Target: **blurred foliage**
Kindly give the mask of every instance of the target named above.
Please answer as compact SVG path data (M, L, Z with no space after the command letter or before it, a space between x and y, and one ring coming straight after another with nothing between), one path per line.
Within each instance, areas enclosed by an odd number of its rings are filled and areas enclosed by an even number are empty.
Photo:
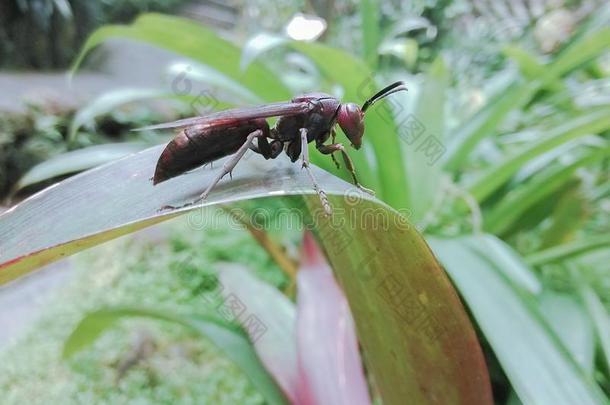
M610 253L608 235L610 228L610 100L608 93L610 74L610 7L597 1L415 1L331 1L327 2L258 1L247 3L239 29L250 35L262 27L268 32L241 47L219 38L213 31L188 22L148 14L129 26L103 27L90 38L81 56L109 38L134 38L174 51L224 75L222 83L205 74L191 79L209 87L223 103L276 101L307 90L325 91L358 103L381 85L398 79L407 80L411 93L394 101L388 100L367 115L364 153L351 152L364 184L377 190L379 196L395 208L404 209L429 240L455 282L481 330L498 403L542 403L540 399L568 400L554 397L554 386L570 387L573 379L583 378L593 402L600 389L610 396L610 369L608 365L608 311L610 307ZM295 11L322 14L331 24L321 43L295 43L281 36L282 25ZM432 162L413 136L422 129L420 141L432 136L445 150L440 160ZM197 287L203 265L186 266L185 289ZM310 153L316 164L349 180L347 172L336 170L329 158ZM13 145L32 161L42 159L24 142ZM530 375L529 359L542 366L552 364L552 369ZM517 343L530 354L515 364L513 354ZM289 232L272 235L280 240L296 240ZM236 260L228 248L217 259ZM575 337L567 332L579 324L583 333ZM361 15L359 11L377 7L377 15ZM188 245L184 252L209 250ZM560 369L564 380L548 377ZM271 276L275 285L287 287ZM246 58L247 70L239 70ZM215 58L222 49L224 59Z
M225 215L217 209L218 228L185 234L186 216L144 231L129 240L121 239L76 256L69 264L75 267L61 291L46 304L43 316L35 322L34 329L20 340L0 350L0 388L3 404L38 403L80 404L85 403L132 403L136 402L190 404L197 403L242 404L263 404L263 400L236 366L219 353L217 348L186 328L147 320L123 322L98 339L91 349L76 353L67 363L61 360L64 341L85 314L100 307L117 306L146 306L183 313L213 309L212 292L218 264L224 261L239 261L265 275L266 280L277 286L286 282L283 274L249 236L240 229L230 229ZM228 253L239 249L239 259ZM91 293L102 288L109 294Z
M25 113L0 116L0 200L10 200L19 190L18 181L34 167L52 158L78 149L118 142L138 142L144 146L155 144L168 138L151 133L145 134L128 131L135 125L151 124L152 117L158 116L160 110L155 107L137 105L123 100L122 104L112 109L98 110L94 120L89 120L83 128L72 128L76 117L74 111L55 104L29 104ZM66 171L57 175L76 172L103 162L103 156L90 159L90 164L74 170L67 169L75 161L66 161ZM48 180L59 177L49 175L45 178L41 178L41 183L25 190L24 196L51 184ZM71 132L78 132L78 139L70 141Z
M0 3L0 68L12 68L57 69L66 67L73 59L77 50L90 32L100 25L112 22L125 22L142 12L153 11L168 12L186 0L106 0L100 1L78 0L5 0Z

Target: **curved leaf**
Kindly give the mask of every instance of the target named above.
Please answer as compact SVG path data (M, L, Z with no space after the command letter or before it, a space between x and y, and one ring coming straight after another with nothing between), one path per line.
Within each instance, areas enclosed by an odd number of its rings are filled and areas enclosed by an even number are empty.
M528 256L525 259L527 263L533 266L538 266L550 263L567 260L571 258L588 252L593 250L605 248L608 249L610 246L610 236L606 235L594 237L591 236L585 239L552 247L535 253Z
M167 71L171 77L183 77L183 80L194 80L194 81L207 84L208 86L220 88L231 93L247 103L255 104L259 104L264 100L255 94L238 82L222 73L205 65L186 62L177 62L169 65ZM212 104L216 100L210 100Z
M422 127L424 132L419 135L419 140L407 145L404 151L404 159L407 172L407 186L410 198L409 207L412 212L411 220L417 223L422 220L438 198L441 175L441 166L433 159L441 157L437 154L428 155L425 145L432 146L430 150L435 151L435 145L442 156L444 148L441 137L444 132L445 114L446 90L449 78L449 73L443 60L439 57L431 65L426 75L419 93L414 112L415 118ZM406 126L413 124L408 121L402 124Z
M604 28L597 31L589 33L572 41L566 49L562 50L554 61L544 66L545 74L541 76L537 76L530 80L519 80L511 84L492 101L475 114L473 118L461 125L448 147L445 162L447 168L453 170L460 168L482 139L495 134L496 128L503 123L510 112L523 106L541 89L554 83L559 78L569 73L574 69L587 63L604 52L610 44L610 29ZM537 70L537 65L531 68Z
M495 234L502 234L514 224L520 217L523 213L527 212L530 208L558 190L568 182L572 177L575 171L582 167L588 166L610 156L610 147L590 151L582 157L570 164L565 166L562 165L538 176L525 184L514 188L497 204L493 208L490 212L485 215L485 229Z
M212 342L219 349L241 369L266 400L269 404L287 404L286 400L271 377L261 363L244 333L238 329L228 325L218 318L211 316L202 316L184 315L166 312L155 309L133 308L118 307L99 310L91 313L81 320L64 344L63 357L69 358L79 351L94 343L96 339L108 329L112 328L116 323L125 318L138 317L150 318L179 324L191 330Z
M523 404L603 404L607 403L602 392L592 379L586 376L567 351L559 339L549 328L532 298L518 292L502 274L507 272L498 268L505 264L495 262L493 257L484 250L478 237L467 237L455 240L429 239L433 248L467 301L471 310L479 325L493 349L503 369Z
M275 34L267 33L263 32L253 36L246 42L242 49L242 52L240 64L241 69L244 70L255 60L262 54L289 42L289 38Z
M469 192L480 202L485 200L515 174L523 164L540 155L571 140L591 134L602 132L610 128L610 110L606 108L586 114L582 114L568 122L546 131L541 139L508 156L485 172L468 187Z
M380 40L380 20L379 22L380 6L378 0L360 0L360 15L362 30L362 46L364 58L366 62L373 71L377 67L378 52L378 48Z
M369 405L371 402L360 356L354 323L348 303L342 291L335 280L333 273L314 237L310 232L306 231L303 242L300 271L297 280L298 297L297 302L298 308L296 330L300 381L299 396L303 403L315 405L332 404Z
M549 324L551 328L561 340L576 362L586 371L588 375L593 375L595 347L593 326L584 309L577 298L569 295L556 293L549 291L545 291L539 298L541 312Z
M610 368L610 314L598 296L592 288L584 285L580 289L580 294L589 313L594 324L601 349L605 359L606 367Z
M120 89L107 92L96 98L84 107L78 110L70 125L68 133L68 142L73 141L76 137L78 129L85 124L92 122L95 117L111 112L119 106L128 103L140 100L163 97L167 96L166 92L160 90L144 88L122 88Z
M125 142L121 143L117 143L98 145L67 152L53 157L35 166L23 175L15 187L15 191L17 191L31 185L57 177L86 170L109 162L123 157L129 154L143 150L147 145L143 143L132 143Z
M76 71L87 54L93 49L107 40L113 38L122 38L143 41L161 47L209 66L215 70L244 85L253 93L267 100L273 100L277 101L290 99L291 93L277 79L276 75L259 62L253 62L244 73L240 68L241 50L232 43L221 38L216 33L193 21L182 18L157 14L144 14L130 25L115 25L105 26L97 30L88 38L72 68L72 72Z
M482 353L468 318L454 290L421 237L399 213L330 174L314 167L314 172L322 188L327 191L334 212L331 217L326 217L306 175L285 156L266 161L257 155L249 156L236 167L232 180L223 180L204 203L175 211L158 211L163 205L181 204L197 196L216 174L219 166L197 170L155 186L149 181L163 146L158 146L77 175L35 195L0 215L0 283L6 283L40 266L99 243L191 211L190 224L194 229L202 226L199 207L267 196L302 194L304 205L297 212L310 218L308 225L317 233L350 303L361 342L367 355L370 368L385 404L403 403L404 398L412 398L415 403L438 401L445 403L491 403L491 391Z
M237 320L247 332L258 356L292 403L298 403L296 393L298 384L297 365L297 352L295 330L295 306L286 296L272 286L262 281L239 265L225 265L220 272L219 277L223 295L228 302L228 306L233 302L244 310L235 314Z

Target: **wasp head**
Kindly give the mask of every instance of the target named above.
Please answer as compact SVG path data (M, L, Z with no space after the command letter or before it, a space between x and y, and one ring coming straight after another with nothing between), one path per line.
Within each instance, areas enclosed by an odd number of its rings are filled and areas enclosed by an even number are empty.
M379 100L399 91L406 91L407 89L403 82L399 81L392 84L386 87L371 97L363 104L362 108L353 103L342 104L339 108L337 116L337 122L355 149L360 149L362 142L362 138L364 134L364 116L368 108Z
M350 141L353 147L357 149L361 147L362 138L364 133L364 113L359 106L353 103L341 104L337 117L337 122Z

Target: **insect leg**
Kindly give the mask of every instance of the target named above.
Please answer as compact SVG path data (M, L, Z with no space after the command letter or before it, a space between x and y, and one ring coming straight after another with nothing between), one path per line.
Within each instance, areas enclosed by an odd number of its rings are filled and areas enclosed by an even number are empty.
M333 153L330 154L332 160L338 169L340 169L340 165L338 161ZM336 137L336 133L335 128L332 128L331 131L331 141L334 145Z
M373 195L375 194L373 190L368 189L361 185L358 180L355 172L355 168L351 159L347 153L344 146L340 142L335 144L323 145L318 145L317 148L322 154L328 154L332 155L334 152L339 151L342 153L342 156L347 168L350 172L352 176L354 184L361 190L370 194Z
M262 135L262 130L256 130L248 135L246 141L238 150L235 154L231 156L229 160L224 163L221 172L217 176L207 188L193 203L196 203L202 200L205 200L210 192L223 177L227 174L232 175L231 173L237 164L243 157L252 144L252 141L257 137Z
M232 171L241 159L252 145L252 141L258 136L262 135L262 130L256 130L247 136L247 139L243 145L239 148L237 152L233 155L224 163L221 171L213 181L199 197L193 201L181 206L164 205L160 210L171 209L179 209L193 205L203 200L205 200L210 192L219 181L227 174L231 175Z
M302 168L306 170L314 189L317 192L326 215L332 215L332 208L328 199L325 192L320 188L310 168L308 148L307 129L305 128L300 128L301 142L301 148Z

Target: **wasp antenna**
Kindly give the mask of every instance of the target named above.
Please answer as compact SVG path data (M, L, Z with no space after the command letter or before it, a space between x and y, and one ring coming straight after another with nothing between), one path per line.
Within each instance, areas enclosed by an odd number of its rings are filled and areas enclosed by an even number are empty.
M409 91L403 81L398 81L392 84L391 84L378 92L367 100L363 105L361 109L364 112L377 101L390 95L400 91Z

